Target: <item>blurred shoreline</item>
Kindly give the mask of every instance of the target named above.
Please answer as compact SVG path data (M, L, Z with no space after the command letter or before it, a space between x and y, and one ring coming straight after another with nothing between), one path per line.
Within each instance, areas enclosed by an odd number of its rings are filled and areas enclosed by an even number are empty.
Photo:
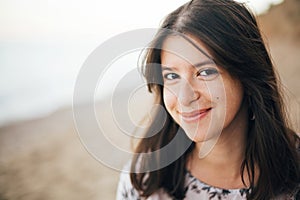
M0 128L0 199L79 199L114 199L117 185L119 172L104 165L95 159L85 148L81 142L74 126L73 116L71 108L65 108L43 118L22 122Z
M96 117L99 118L98 124L101 128L94 131L96 134L92 134L90 138L84 139L86 133L79 133L75 125L74 114L71 107L66 107L44 117L36 119L28 120L1 127L0 128L0 199L75 199L115 199L115 195L120 171L115 169L115 166L108 167L105 160L98 161L99 157L94 153L107 154L117 162L124 160L119 169L129 160L113 152L107 152L110 146L103 146L101 141L97 142L97 134L103 134L110 143L105 145L113 145L131 152L130 137L121 130L131 129L121 122L117 124L114 118L110 101L107 98L96 103L95 107ZM134 121L141 118L147 112L145 104L149 105L152 100L150 96L139 95L131 98L129 107L134 106L133 113L121 113L121 117L131 118ZM90 105L79 105L76 109L85 117L85 113L89 112ZM96 141L96 151L87 140ZM119 95L118 98L126 99L128 91ZM89 127L91 124L84 124ZM86 123L86 121L81 121L81 123Z

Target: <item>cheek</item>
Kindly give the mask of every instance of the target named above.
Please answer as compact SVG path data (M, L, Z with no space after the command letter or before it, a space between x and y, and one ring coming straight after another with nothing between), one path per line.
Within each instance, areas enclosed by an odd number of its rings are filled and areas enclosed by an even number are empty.
M222 81L223 80L217 80L217 81L209 83L208 82L206 86L207 91L207 95L211 102L212 102L212 106L222 105L225 106L226 104L226 94L224 85Z
M226 110L225 109L226 115L225 125L231 122L237 115L242 105L243 101L243 90L240 84L238 83L234 83L228 84L228 86L226 89L227 93L226 94L226 100L225 104Z
M234 89L235 91L230 90L233 92L229 93L228 92L227 99L227 105L228 111L232 112L234 112L232 113L237 112L237 111L240 107L242 103L243 99L243 92L241 88L239 87L235 87Z
M223 127L224 124L226 120L228 102L228 98L226 90L226 83L224 83L224 80L220 77L214 81L210 82L207 83L207 87L211 104L213 108L210 117L210 128L211 132L214 132L219 133Z
M166 107L169 112L172 111L172 108L173 110L176 104L177 99L175 94L168 89L164 88L163 93L163 97L164 103Z

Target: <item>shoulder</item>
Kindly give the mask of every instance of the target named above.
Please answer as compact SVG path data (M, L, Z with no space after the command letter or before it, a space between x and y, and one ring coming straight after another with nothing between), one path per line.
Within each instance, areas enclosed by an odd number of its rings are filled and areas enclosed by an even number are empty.
M139 193L133 186L131 182L129 168L130 170L130 164L129 164L125 166L120 174L119 181L117 189L116 198L116 200L158 200L163 199L167 200L170 199L168 195L162 190L160 190L153 194L149 197L148 198L142 197L141 197Z
M128 163L123 169L121 173L120 173L118 186L117 188L116 199L119 200L125 200L130 199L135 200L140 199L139 196L138 192L133 186L131 183L129 170L130 168L130 163Z

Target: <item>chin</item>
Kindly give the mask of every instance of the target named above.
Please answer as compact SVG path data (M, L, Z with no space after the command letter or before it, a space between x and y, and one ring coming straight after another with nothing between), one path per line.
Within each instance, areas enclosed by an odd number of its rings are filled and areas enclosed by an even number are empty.
M205 142L215 140L218 138L221 133L221 131L215 130L198 131L188 130L183 128L188 137L194 142L197 143ZM196 132L196 134L194 133Z
M185 132L190 139L194 142L203 142L207 140L207 132L197 132L195 135L195 132L189 130L185 130L184 128Z

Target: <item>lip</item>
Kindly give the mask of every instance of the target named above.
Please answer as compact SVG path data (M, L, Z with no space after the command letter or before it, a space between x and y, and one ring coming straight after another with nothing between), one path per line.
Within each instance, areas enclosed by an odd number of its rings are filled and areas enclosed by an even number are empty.
M202 109L190 112L179 112L180 116L181 114L182 120L183 120L188 123L192 123L197 122L206 116L212 109L213 108L204 108L206 109Z

